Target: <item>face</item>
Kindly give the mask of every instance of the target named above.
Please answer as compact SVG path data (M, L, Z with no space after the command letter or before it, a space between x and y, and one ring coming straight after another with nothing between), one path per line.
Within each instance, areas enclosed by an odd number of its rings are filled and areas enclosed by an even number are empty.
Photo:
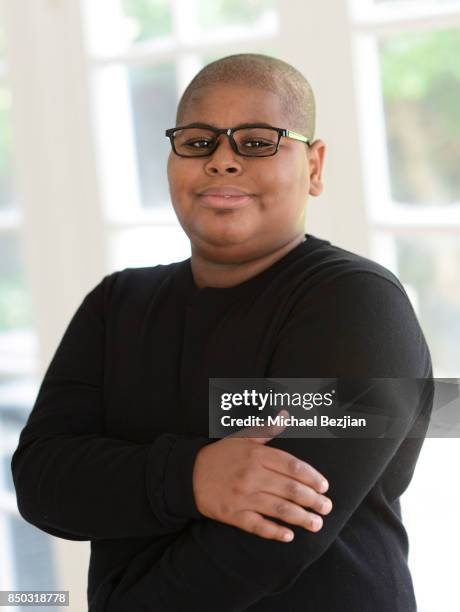
M319 139L309 149L305 143L281 136L278 152L273 156L262 158L250 158L239 155L232 150L227 135L219 136L219 145L211 156L198 158L181 158L171 151L168 160L168 178L172 203L180 224L191 241L192 251L218 263L242 262L271 253L304 233L307 195L318 195L322 192L321 174L325 146ZM180 121L181 126L196 122L203 122L218 128L235 127L240 124L264 122L277 127L294 129L283 113L278 95L267 91L233 84L226 84L201 88L195 91ZM241 190L249 196L238 200L238 208L216 208L217 204L225 207L225 200L199 195L204 191L218 188L232 188Z

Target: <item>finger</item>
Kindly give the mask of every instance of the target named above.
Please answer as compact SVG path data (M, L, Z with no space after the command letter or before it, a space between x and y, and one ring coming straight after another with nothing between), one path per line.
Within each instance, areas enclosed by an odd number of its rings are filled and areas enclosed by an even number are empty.
M266 519L256 512L250 511L245 511L236 515L237 519L228 524L230 524L252 534L266 539L270 539L285 542L291 541L294 537L293 531L276 523Z
M295 479L277 473L276 475L272 472L266 472L266 476L264 476L260 482L259 492L269 494L292 502L300 506L308 508L324 515L328 514L332 509L333 505L331 500L327 497L320 494L311 487Z
M265 447L260 456L260 460L263 466L270 470L277 472L290 477L312 487L320 493L325 493L329 487L327 480L321 473L308 463L303 461L283 450L272 447Z
M253 497L256 504L255 508L259 513L283 520L284 522L302 527L313 532L317 532L322 528L323 522L321 517L314 513L306 510L300 506L285 499L266 493L260 493Z
M278 435L286 428L286 424L281 424L277 425L264 425L253 427L247 427L233 434L229 434L232 436L239 437L243 437L259 444L264 444L266 443ZM285 418L289 416L288 411L283 409L275 416L280 416Z

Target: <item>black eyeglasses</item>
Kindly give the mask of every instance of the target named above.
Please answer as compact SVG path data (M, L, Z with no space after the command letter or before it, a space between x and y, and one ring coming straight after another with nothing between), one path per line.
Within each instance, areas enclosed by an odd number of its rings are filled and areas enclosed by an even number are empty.
M193 123L186 126L179 126L165 130L165 136L169 138L174 153L182 157L203 157L212 155L218 145L218 139L221 134L227 134L231 146L235 153L248 157L265 157L274 155L278 152L281 136L305 142L310 147L310 139L302 135L287 129L270 126L266 124L253 124L232 128L223 128L219 129L202 123Z

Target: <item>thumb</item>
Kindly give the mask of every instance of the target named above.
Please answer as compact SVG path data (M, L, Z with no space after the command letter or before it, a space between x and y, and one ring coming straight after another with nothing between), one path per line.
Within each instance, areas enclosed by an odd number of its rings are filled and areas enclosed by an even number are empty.
M286 427L285 423L278 425L265 425L245 428L230 435L234 437L240 437L248 439L259 444L265 444L282 432ZM280 416L285 418L289 416L289 412L284 409L278 412L276 416Z

